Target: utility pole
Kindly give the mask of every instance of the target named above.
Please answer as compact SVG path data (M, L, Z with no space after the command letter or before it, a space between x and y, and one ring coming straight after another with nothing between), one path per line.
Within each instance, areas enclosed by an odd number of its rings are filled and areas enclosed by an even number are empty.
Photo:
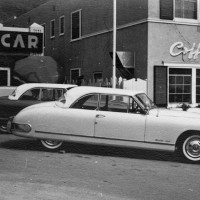
M113 67L112 82L112 88L116 88L116 6L117 8L116 4L116 0L113 0Z

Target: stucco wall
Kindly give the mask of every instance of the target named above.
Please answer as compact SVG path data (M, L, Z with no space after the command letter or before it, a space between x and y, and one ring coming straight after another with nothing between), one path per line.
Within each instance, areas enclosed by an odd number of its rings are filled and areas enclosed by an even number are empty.
M192 64L199 64L199 60L188 59L188 54L186 54L183 58L182 54L179 55L175 57L170 54L170 46L176 42L181 42L185 45L183 46L191 49L194 42L196 45L196 49L200 41L200 34L199 29L197 26L193 25L185 25L170 23L163 23L165 22L156 23L150 22L148 28L148 34L149 32L148 39L148 80L149 90L148 92L152 98L153 96L153 83L154 79L153 78L154 66L157 65L163 65L163 62L167 63ZM177 50L180 51L182 50Z

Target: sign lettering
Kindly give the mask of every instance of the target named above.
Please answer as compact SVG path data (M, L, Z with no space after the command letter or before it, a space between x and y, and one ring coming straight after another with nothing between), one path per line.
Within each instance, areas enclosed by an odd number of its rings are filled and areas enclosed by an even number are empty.
M182 54L183 55L187 55L188 57L188 59L194 59L194 60L198 59L198 55L200 54L200 44L199 42L198 47L194 42L191 48L189 48L185 47L183 43L181 42L177 42L173 44L172 44L170 48L170 54L174 57L175 57Z
M20 32L4 31L0 31L0 54L3 53L12 53L19 54L17 53L23 54L38 53L42 53L43 51L43 33L22 32Z

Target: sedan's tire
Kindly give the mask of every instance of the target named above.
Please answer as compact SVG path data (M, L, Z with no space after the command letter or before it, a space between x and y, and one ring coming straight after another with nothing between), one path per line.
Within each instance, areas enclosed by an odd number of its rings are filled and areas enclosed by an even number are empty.
M195 162L199 162L200 160L200 135L194 134L192 135L191 135L185 138L185 139L182 144L182 153L185 158L190 161Z
M63 142L61 141L54 140L48 139L42 139L44 140L40 140L42 144L42 145L48 149L52 150L56 150L60 148L62 146Z
M7 131L7 126L1 124L0 127L0 131L6 133Z

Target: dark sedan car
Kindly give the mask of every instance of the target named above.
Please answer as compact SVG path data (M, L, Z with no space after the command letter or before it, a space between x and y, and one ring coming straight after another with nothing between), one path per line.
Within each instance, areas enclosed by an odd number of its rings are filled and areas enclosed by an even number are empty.
M40 83L29 83L18 86L11 95L7 96L0 97L0 131L5 132L7 132L7 122L9 118L10 117L16 115L19 111L28 106L39 103L47 101L54 101L61 97L66 91L74 87L76 87L76 85L66 84L60 84Z

